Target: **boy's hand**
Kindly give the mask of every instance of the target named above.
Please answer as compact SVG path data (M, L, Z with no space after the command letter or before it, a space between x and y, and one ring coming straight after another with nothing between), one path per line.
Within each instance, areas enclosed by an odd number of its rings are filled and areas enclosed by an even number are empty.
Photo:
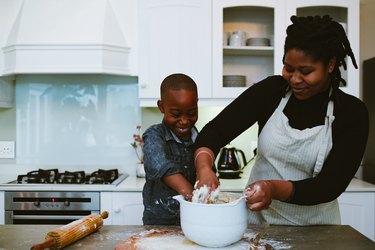
M190 183L182 174L178 173L173 175L163 177L163 180L166 185L185 197L191 197L193 191L193 187Z
M197 188L197 189L203 186L203 185L207 185L211 190L215 190L220 184L219 180L212 168L199 168L201 169L197 169L197 184L195 188Z
M197 149L195 153L195 162L197 179L197 183L195 188L199 188L205 185L212 190L215 190L219 185L220 184L218 178L212 168L215 159L214 154L210 148L202 147L198 149Z

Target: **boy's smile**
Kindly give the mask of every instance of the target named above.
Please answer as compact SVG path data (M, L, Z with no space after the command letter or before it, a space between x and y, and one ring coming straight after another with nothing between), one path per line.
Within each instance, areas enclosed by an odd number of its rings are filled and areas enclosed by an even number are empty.
M158 105L159 109L164 115L164 121L166 125L181 141L185 141L190 139L191 135L190 131L194 126L198 118L198 104L197 106L198 99L196 91L182 89L180 90L168 90L163 99L158 101Z

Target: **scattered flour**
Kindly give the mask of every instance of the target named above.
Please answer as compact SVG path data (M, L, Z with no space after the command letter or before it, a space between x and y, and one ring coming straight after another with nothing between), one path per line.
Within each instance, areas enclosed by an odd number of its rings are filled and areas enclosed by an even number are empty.
M259 242L259 246L255 249L260 250L266 249L266 245L268 245L272 247L273 249L278 250L285 249L289 249L292 247L289 244L271 239L267 238L266 235L260 239ZM253 232L255 233L249 232L251 233L246 233L244 234L244 238L249 239L247 240L253 239L256 237L257 233ZM250 243L249 246L250 248Z
M149 230L139 233L136 242L136 250L160 250L158 249L168 250L176 249L183 250L196 250L213 249L211 248L203 247L191 241L184 236L182 232L168 232L159 236L155 236L147 237L151 234L161 232L158 230ZM213 248L216 250L249 250L251 245L250 240L256 237L256 233L246 233L243 238L243 239L231 245L225 247L219 248ZM292 247L285 243L266 238L260 238L259 245L256 249L259 250L266 249L266 245L270 246L274 249L289 249Z

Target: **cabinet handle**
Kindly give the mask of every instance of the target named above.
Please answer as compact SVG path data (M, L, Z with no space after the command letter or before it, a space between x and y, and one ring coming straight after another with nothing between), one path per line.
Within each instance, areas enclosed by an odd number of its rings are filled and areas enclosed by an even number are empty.
M140 83L140 87L143 89L144 89L148 86L147 85L146 83L142 83L141 85Z
M118 213L122 210L119 208L115 208L114 211L116 213Z

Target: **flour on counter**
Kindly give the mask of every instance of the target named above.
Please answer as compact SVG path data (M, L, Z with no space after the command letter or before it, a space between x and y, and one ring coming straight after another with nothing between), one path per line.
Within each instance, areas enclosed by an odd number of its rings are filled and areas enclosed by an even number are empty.
M213 249L201 246L191 241L185 237L181 231L151 230L147 230L149 231L144 231L137 235L134 235L127 240L121 243L116 246L116 250L126 249L139 250L157 250L161 249L166 250L178 249L181 250L198 250ZM231 245L225 247L219 248L213 248L216 250L248 250L251 245L249 240L253 238L257 235L254 233L246 233L243 238L243 239ZM264 238L259 241L260 245L257 250L267 249L261 247L267 245L272 247L274 249L288 249L292 247L288 245L271 239Z
M269 249L265 247L267 246L267 245L272 247L272 248L276 250L286 249L290 249L291 247L292 246L283 242L278 241L266 238L267 237L262 237L259 241L259 246L255 248L251 248L249 249L264 250ZM257 233L245 233L244 236L244 238L248 239L250 242L250 239L254 239L256 237ZM250 243L249 246L250 248Z
M136 245L138 250L157 250L161 249L166 250L173 250L177 249L182 250L197 250L212 249L205 247L201 246L191 241L181 234L168 234L170 235L165 235L161 237L148 237L140 238ZM221 248L214 248L220 250L224 249L231 250L231 249L236 250L248 250L250 245L247 241L240 241L227 247Z

